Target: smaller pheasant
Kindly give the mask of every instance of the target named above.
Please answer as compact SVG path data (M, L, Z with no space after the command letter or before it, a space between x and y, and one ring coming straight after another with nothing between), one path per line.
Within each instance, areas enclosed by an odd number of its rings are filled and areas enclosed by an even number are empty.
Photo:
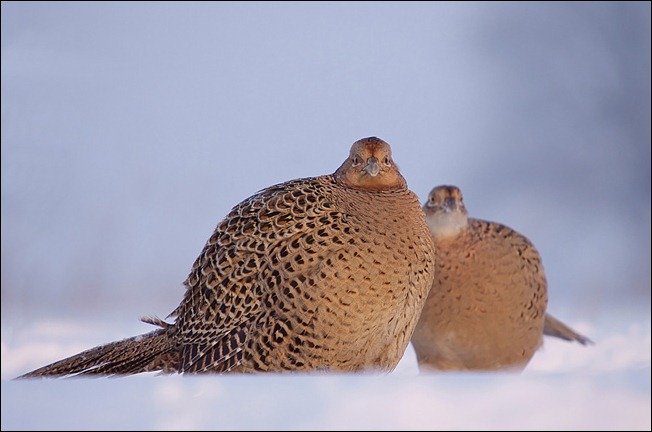
M435 279L412 339L421 370L482 370L521 369L525 367L542 342L542 334L585 344L592 341L546 313L547 301L547 284L540 256L533 244L524 236L504 225L468 217L460 189L454 186L438 186L433 189L423 207L435 248Z

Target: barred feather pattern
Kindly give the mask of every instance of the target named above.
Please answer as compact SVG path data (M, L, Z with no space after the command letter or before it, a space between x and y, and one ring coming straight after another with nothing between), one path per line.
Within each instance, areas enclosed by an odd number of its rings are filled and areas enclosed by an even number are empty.
M529 239L503 224L468 217L461 191L455 186L442 185L432 189L424 208L434 243L436 260L435 279L412 339L420 367L424 369L447 370L521 370L526 366L542 343L544 334L585 344L592 342L546 312L548 301L547 282L540 254Z
M218 227L194 265L186 283L187 289L184 300L174 313L179 343L182 347L182 371L200 372L223 369L224 359L233 359L229 368L247 372L322 369L350 371L366 368L392 369L403 354L426 296L433 269L432 246L415 196L408 190L373 192L352 190L339 185L331 175L289 182L263 191L236 207Z
M178 371L178 350L173 344L173 340L165 329L160 329L146 334L129 338L93 348L78 354L43 367L23 375L18 378L32 378L48 376L52 377L61 376L79 376L100 375L107 376L132 374L157 371L170 373Z
M422 209L392 160L389 144L372 136L354 143L349 157L334 174L294 180L267 188L238 204L218 225L195 262L186 281L183 300L170 316L176 320L171 324L152 317L145 320L162 328L151 333L98 347L30 373L28 377L79 374L127 374L156 370L165 372L202 373L277 371L330 371L391 370L396 366L409 342L434 277L434 251Z
M542 342L542 336L548 299L546 278L539 253L528 239L505 225L467 217L460 190L453 186L441 186L432 190L430 197L436 200L425 205L426 215L432 231L436 254L436 277L412 340L421 368L441 370L476 370L523 369Z

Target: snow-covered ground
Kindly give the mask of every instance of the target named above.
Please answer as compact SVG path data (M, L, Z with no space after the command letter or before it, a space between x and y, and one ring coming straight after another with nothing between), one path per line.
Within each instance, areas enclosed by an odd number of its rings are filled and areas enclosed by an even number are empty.
M411 346L395 371L387 375L296 375L164 376L150 374L123 378L10 381L19 374L101 342L128 336L107 325L67 321L39 322L14 332L11 325L2 324L2 429L371 429L651 429L650 368L651 336L649 318L643 317L616 331L594 328L584 323L572 323L597 341L596 345L585 347L548 338L522 374L419 374Z

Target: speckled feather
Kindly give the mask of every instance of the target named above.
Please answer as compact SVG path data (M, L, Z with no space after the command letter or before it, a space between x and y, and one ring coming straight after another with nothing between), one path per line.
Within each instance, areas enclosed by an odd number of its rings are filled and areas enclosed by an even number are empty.
M453 186L440 186L433 189L424 207L435 248L435 277L432 288L412 339L420 366L424 369L451 370L476 370L523 369L541 344L545 324L548 331L557 330L555 336L582 342L583 337L547 314L547 283L541 257L534 245L524 236L503 224L468 218L460 190Z
M186 284L188 288L183 302L175 312L178 339L182 347L182 370L195 372L220 369L225 358L235 357L230 367L241 371L330 369L348 371L371 367L391 370L400 359L414 327L413 317L418 315L428 290L427 281L433 274L427 259L432 247L427 237L427 227L419 223L421 216L415 209L416 197L408 190L373 192L354 190L339 185L331 175L289 182L263 191L236 207L218 227L194 265Z
M171 315L177 320L172 324L153 321L164 328L143 336L141 342L156 341L156 349L146 355L139 350L105 353L107 346L95 348L94 369L73 364L75 356L33 372L27 376L91 373L95 370L110 374L134 373L149 370L172 372L240 372L304 370L355 371L373 369L387 371L394 368L402 356L411 336L433 280L433 247L420 205L393 163L389 146L378 138L367 138L354 144L349 158L335 174L289 181L263 190L234 207L218 226L195 262L185 283L186 291L183 300ZM120 370L120 362L130 366Z
M539 256L529 241L503 225L470 219L468 230L451 240L435 241L436 255L436 277L413 340L420 362L433 366L437 369L498 369L511 366L517 367L527 362L540 344L547 301L546 281Z

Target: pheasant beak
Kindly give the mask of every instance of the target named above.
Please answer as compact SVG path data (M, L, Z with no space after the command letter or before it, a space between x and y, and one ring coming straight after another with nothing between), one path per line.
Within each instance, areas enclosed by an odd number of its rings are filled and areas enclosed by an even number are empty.
M451 197L448 197L444 199L443 208L446 212L451 212L456 210L456 203L455 199Z
M378 175L380 171L380 167L378 163L378 159L377 158L372 156L373 157L371 157L367 159L367 163L363 169L364 173L365 172L372 177L374 177Z

